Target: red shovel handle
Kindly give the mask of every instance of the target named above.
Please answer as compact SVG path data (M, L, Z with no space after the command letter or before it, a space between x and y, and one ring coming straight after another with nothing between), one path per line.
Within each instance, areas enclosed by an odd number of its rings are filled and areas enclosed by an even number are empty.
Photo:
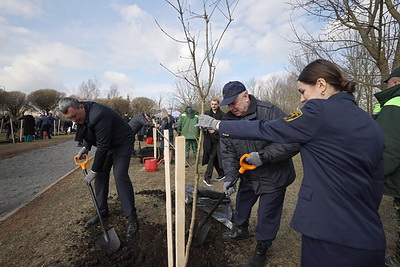
M248 164L245 162L245 158L247 158L251 156L248 154L244 154L240 159L240 164L241 168L239 169L239 173L243 174L246 170L253 170L257 168L255 165Z
M81 155L85 157L85 158L83 162L80 162L78 161L79 159L78 155L74 156L74 160L76 164L77 165L81 167L83 169L81 170L86 170L86 166L88 162L89 158L87 154L83 154Z

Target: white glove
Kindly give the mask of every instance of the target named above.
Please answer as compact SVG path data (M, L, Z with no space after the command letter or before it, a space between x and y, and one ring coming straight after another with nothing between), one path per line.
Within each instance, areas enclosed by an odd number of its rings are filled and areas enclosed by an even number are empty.
M95 180L95 178L97 174L97 173L90 171L92 172L87 173L89 174L85 176L84 180L87 185L89 185L94 178Z
M203 115L199 115L198 122L195 126L198 127L202 127L204 128L216 130L216 127L219 121L210 116L202 114Z
M250 156L246 158L245 159L245 160L248 164L253 165L257 167L261 166L263 164L260 157L258 152L252 152L248 154L250 155Z
M232 183L230 182L224 182L224 186L223 184L225 194L229 197L235 193L236 191L236 185L235 185L231 187L228 186Z
M89 150L85 147L82 147L78 153L77 155L79 159L83 159L83 157L84 159L83 154L88 154Z

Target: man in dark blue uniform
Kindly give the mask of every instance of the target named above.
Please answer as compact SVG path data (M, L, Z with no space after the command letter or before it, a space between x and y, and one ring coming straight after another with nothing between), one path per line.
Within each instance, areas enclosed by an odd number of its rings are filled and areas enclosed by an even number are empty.
M384 266L386 240L378 210L382 198L384 177L383 162L384 139L382 130L369 114L357 107L353 95L355 83L345 79L341 71L335 64L321 59L310 63L300 74L297 83L304 107L286 118L270 121L266 120L258 121L218 121L204 115L200 116L198 126L219 129L221 137L235 138L285 143L299 142L303 164L304 176L298 196L298 202L290 225L302 234L302 266L360 266L379 267Z
M105 217L109 216L109 211L107 201L109 189L109 185L110 171L112 166L116 184L117 190L124 214L128 221L127 237L133 236L138 228L137 218L132 184L128 172L132 152L133 138L133 133L131 128L125 120L116 112L110 108L95 102L81 102L73 98L62 98L59 103L59 108L66 118L78 124L80 134L79 137L83 145L82 149L78 152L78 157L88 153L92 146L97 146L94 160L91 171L85 178L86 183L95 180L95 192L99 208L101 215ZM98 215L96 215L85 224L85 227L90 227L99 221Z
M246 171L241 179L236 199L235 218L235 225L232 231L223 234L223 238L230 241L250 238L248 228L251 211L254 204L259 201L257 216L256 235L257 242L253 257L248 263L249 267L264 266L266 259L266 252L276 237L279 228L286 189L295 179L295 173L291 157L298 153L300 147L296 144L281 144L265 141L222 138L220 143L223 167L225 174L225 187L238 175L239 161L242 155L248 153L253 156L253 160L247 162L258 167L251 171ZM264 119L270 120L287 116L282 110L272 104L258 100L246 90L245 86L240 82L234 81L226 84L223 89L223 100L220 105L228 105L229 111L223 116L223 120L257 120Z

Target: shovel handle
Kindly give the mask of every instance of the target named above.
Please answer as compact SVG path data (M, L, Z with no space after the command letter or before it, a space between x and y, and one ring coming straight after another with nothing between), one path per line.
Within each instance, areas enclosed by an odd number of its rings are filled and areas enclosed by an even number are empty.
M245 160L247 158L251 156L248 154L244 154L240 159L240 164L241 168L239 169L239 173L243 174L246 170L253 170L257 168L257 166L246 163Z
M85 158L83 162L80 162L78 161L79 159L78 155L74 156L74 160L76 164L76 165L80 166L82 170L86 170L86 166L88 162L89 159L88 154L83 154L81 155L85 157Z

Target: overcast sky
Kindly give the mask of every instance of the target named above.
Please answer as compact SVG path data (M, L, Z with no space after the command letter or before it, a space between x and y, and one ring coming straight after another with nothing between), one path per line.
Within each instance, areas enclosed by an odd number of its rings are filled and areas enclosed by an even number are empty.
M108 90L111 85L116 85L123 98L129 93L131 99L140 96L157 98L161 95L168 96L174 89L175 77L159 64L162 64L173 70L185 64L182 58L185 54L185 49L162 33L154 21L157 20L166 31L179 39L183 34L177 19L178 15L164 0L0 0L0 87L9 91L21 91L27 93L40 89L48 88L72 94L77 91L82 81L98 78L103 91ZM291 43L286 40L292 35L289 24L291 19L296 24L312 29L315 25L303 17L290 11L285 1L241 0L234 13L234 20L224 38L218 54L218 63L216 84L222 86L230 80L248 81L253 78L258 78L285 71L288 55L292 52ZM216 34L224 21L217 21L213 25ZM201 0L192 0L194 4Z

